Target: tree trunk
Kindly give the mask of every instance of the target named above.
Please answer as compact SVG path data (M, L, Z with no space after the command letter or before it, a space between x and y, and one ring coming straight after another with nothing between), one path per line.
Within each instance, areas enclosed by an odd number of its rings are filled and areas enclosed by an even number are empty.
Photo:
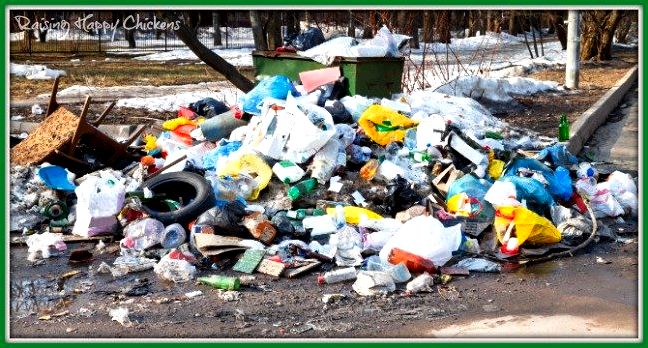
M281 25L278 11L269 11L269 15L267 27L267 45L269 50L274 50L277 48L282 46Z
M615 34L616 42L623 44L627 44L627 36L632 26L632 17L627 13L626 13L621 20L619 24Z
M451 27L450 19L451 15L450 11L445 11L439 11L436 20L436 29L438 37L439 42L444 43L451 43L450 25Z
M255 10L251 10L249 13L251 25L256 50L267 50L268 48L266 40L264 36L263 28L260 19L259 12Z
M412 37L409 41L410 48L417 49L421 48L420 47L419 41L420 11L412 12L408 16L411 20L411 25L409 29L408 35Z
M555 29L556 34L561 44L562 50L567 50L567 30L566 26L564 22L564 18L562 14L556 14L552 16L552 25Z
M353 17L353 13L350 9L348 12L348 21L347 36L351 37L355 37L355 22Z
M468 37L474 37L476 34L477 29L476 26L476 11L467 11L466 15L465 16L467 22L468 32Z
M607 60L611 58L611 50L612 38L621 18L622 12L618 10L607 11L605 10L598 10L594 11L585 11L582 18L581 47L581 51L580 60L587 60L593 59L597 60Z
M422 25L423 36L422 40L426 43L433 42L434 40L434 17L431 11L427 10L423 11L423 27Z
M220 13L216 11L212 11L212 24L214 31L213 38L213 42L214 46L218 46L222 45L221 31L220 29L221 27L220 22Z
M185 25L181 23L178 30L176 32L177 37L202 61L215 70L220 73L229 81L240 90L245 93L249 92L254 86L253 82L248 79L239 72L236 68L221 57L203 45L198 39L194 32L193 32Z
M508 33L511 35L515 36L521 32L520 27L520 20L518 19L518 15L517 11L510 11L509 14L509 18Z
M369 11L369 21L372 34L372 36L373 38L376 34L378 30L377 15L376 11L372 10L373 11Z
M493 24L492 12L491 10L487 10L486 13L486 27L485 31L495 31L492 30Z
M135 31L134 29L125 30L125 39L127 40L129 49L130 48L136 48Z
M285 11L285 24L287 28L286 31L286 36L289 37L295 34L299 33L298 21L295 18L295 12L291 11L287 11L286 13Z

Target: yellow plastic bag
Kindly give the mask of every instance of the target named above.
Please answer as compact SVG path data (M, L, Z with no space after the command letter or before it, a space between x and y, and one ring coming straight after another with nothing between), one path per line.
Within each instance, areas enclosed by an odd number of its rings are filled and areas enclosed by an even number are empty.
M242 173L250 176L254 178L258 185L248 198L251 200L256 200L259 194L268 184L271 179L273 172L263 159L256 155L252 154L245 154L237 159L229 161L223 168L218 170L217 175L220 176L225 176L236 177Z
M499 207L496 211L494 222L494 227L498 240L503 244L503 238L510 223L513 222L515 235L518 239L519 245L526 243L532 245L545 245L557 243L561 241L561 235L557 228L547 219L523 207L509 207Z
M148 134L144 136L144 140L145 144L144 149L145 151L149 151L153 150L158 147L157 146L156 141L157 143L157 139L154 135L150 134Z
M166 130L172 131L181 126L186 125L190 125L197 126L198 122L193 121L183 117L179 117L177 118L165 121L162 125L162 127Z
M362 216L365 215L369 219L378 220L383 218L382 216L370 210L364 208L352 206L345 206L343 208L345 216L345 221L350 224L359 224ZM326 208L327 215L336 215L336 207Z
M358 122L359 125L370 139L382 146L384 146L395 141L402 141L405 136L406 131L410 128L415 127L419 123L391 109L381 105L371 105L362 114Z
M494 159L489 162L488 171L489 176L495 180L499 179L501 176L503 172L505 164L505 162L497 159Z

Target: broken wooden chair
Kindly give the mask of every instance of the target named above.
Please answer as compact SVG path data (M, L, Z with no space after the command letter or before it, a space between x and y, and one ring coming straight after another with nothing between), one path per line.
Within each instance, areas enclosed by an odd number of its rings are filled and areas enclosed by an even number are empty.
M150 124L142 125L127 141L120 143L98 129L98 127L115 105L113 100L95 122L87 122L87 114L91 101L91 97L87 96L80 115L76 115L63 106L59 105L56 99L59 82L58 76L54 82L47 110L46 117L29 136L11 149L10 162L15 165L36 165L45 162L59 165L76 173L86 173L107 166L118 169L132 160L132 156L128 148L142 133ZM93 159L84 159L84 153L90 155Z

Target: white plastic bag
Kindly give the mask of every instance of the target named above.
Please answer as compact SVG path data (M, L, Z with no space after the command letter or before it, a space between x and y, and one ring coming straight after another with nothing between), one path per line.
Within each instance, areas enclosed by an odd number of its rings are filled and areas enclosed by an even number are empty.
M34 234L28 237L26 241L28 248L28 260L33 262L37 259L39 254L44 259L48 258L52 255L50 247L54 247L59 252L65 251L67 247L60 234L55 234L50 232L46 232L41 234Z
M77 198L77 217L83 214L88 214L94 217L104 217L113 216L119 213L123 206L125 198L125 186L120 182L115 180L100 178L93 176L88 176L75 190Z
M431 216L417 216L407 222L392 236L379 253L380 258L384 261L388 261L389 254L393 248L398 248L422 257L433 262L435 266L443 266L452 256L452 252L457 250L461 244L461 224L446 228L437 220Z
M506 181L495 181L489 189L484 197L485 200L495 207L504 206L519 206L520 204L517 200L517 195L515 186L512 182Z
M396 287L391 274L387 272L375 271L361 271L357 274L357 278L355 282L352 286L353 290L357 292L359 295L366 296L385 294L395 291Z
M623 208L631 211L635 217L638 213L637 190L636 184L630 175L616 170L615 172L611 173L607 181L608 186L610 191Z
M154 271L160 278L172 281L176 283L189 281L195 277L196 268L187 261L178 259L171 259L167 253L154 267Z

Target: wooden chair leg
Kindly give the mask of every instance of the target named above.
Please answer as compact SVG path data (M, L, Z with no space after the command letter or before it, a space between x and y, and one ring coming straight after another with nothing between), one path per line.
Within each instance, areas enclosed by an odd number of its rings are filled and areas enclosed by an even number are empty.
M91 101L91 97L87 96L80 116L79 117L79 122L70 143L70 146L67 153L72 156L73 156L78 142L81 135L81 129L85 126L86 122L85 121Z
M108 106L102 113L96 121L92 124L94 127L98 127L104 119L116 104L116 101L112 101Z
M57 76L54 81L47 110L45 116L48 116L54 112L59 106L59 105L56 100L57 90L58 92L58 87L60 79L60 76Z

